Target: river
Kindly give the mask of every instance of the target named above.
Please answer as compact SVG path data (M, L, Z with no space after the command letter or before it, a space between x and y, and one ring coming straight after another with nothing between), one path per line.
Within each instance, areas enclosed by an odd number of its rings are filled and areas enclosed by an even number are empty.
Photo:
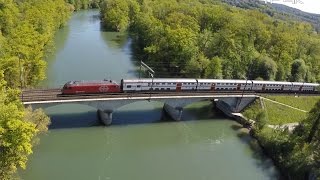
M114 120L112 126L106 127L99 125L95 109L82 105L61 105L45 109L46 113L51 117L52 122L48 134L40 136L40 144L34 147L34 153L30 156L26 170L20 170L19 175L22 179L31 180L54 180L58 179L77 180L126 180L161 180L165 179L176 180L249 179L278 179L278 172L270 160L261 156L259 151L251 150L250 145L251 138L242 134L237 123L214 112L209 103L198 103L187 107L180 122L170 121L162 115L162 108L163 104L154 102L140 102L127 105L116 111L113 116ZM100 27L99 12L95 10L75 12L68 25L56 33L55 44L56 48L54 53L48 57L48 67L47 80L40 85L44 87L59 87L69 80L114 79L118 81L122 78L137 77L136 68L132 60L131 41L127 36L122 34L102 31Z

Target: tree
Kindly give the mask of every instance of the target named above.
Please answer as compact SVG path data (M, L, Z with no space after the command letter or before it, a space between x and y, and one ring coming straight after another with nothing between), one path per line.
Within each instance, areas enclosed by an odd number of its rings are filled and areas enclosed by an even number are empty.
M266 57L261 57L261 67L260 65L261 73L261 77L266 80L274 80L277 72L277 65L275 61L274 62L271 58L264 56Z
M104 2L101 7L102 20L107 30L112 30L120 32L125 31L126 31L129 26L129 11L130 11L128 2L125 0L111 0L109 1L104 1Z
M192 76L198 78L204 78L209 64L210 64L210 60L207 58L202 54L200 54L200 55L193 58L187 63L186 68L186 73L190 76Z
M261 111L257 114L257 115L255 119L256 120L255 122L255 126L258 131L261 131L267 123L268 121L266 112L263 110Z
M36 134L43 133L47 132L47 127L51 120L44 114L42 110L37 110L33 112L31 109L24 110L24 108L16 95L20 94L15 90L7 90L5 87L6 83L3 79L3 73L0 73L0 179L6 180L7 179L11 179L12 175L14 174L18 167L25 169L28 155L32 153L32 147L35 141Z
M291 66L291 76L292 81L301 82L303 82L305 78L307 70L307 68L305 64L304 60L300 59L298 59L294 61Z
M280 64L278 64L278 67L275 80L278 81L282 81L286 80L285 72L284 67Z
M210 62L208 66L208 70L207 68L205 77L209 78L213 78L218 79L222 78L222 60L218 57L213 57L210 61Z
M311 143L315 137L315 136L319 136L320 138L320 101L318 101L315 106L309 113L308 117L303 123L305 127L306 133L308 134L306 140L307 143ZM318 140L319 142L319 139Z

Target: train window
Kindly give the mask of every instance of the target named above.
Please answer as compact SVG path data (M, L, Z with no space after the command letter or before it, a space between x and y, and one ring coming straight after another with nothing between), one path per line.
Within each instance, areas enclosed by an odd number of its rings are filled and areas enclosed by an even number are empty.
M148 86L152 85L150 84L152 83L148 83Z
M141 86L142 85L137 85L137 88L140 88Z
M131 88L131 85L127 85L127 88Z
M170 90L170 88L167 88L167 90Z
M165 85L165 83L162 83L162 85Z
M217 85L220 85L220 83L217 83Z
M161 83L156 83L156 85L159 85Z
M159 88L155 88L155 90L159 90Z
M161 88L161 90L164 90L164 88Z

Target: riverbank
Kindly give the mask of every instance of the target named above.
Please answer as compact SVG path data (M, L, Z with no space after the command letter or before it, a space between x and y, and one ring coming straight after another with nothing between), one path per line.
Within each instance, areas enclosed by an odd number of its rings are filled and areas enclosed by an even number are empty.
M319 177L319 165L315 157L319 147L318 141L312 136L316 136L316 129L319 124L319 114L317 119L317 113L319 113L320 103L319 96L315 97L305 97L299 98L290 96L286 97L282 97L270 97L275 100L279 99L283 102L292 102L290 105L279 103L283 106L285 106L300 112L302 111L305 115L296 118L299 125L291 124L294 127L282 126L289 121L285 118L291 118L292 116L285 114L288 116L280 116L283 120L276 125L268 125L271 121L267 118L279 116L278 111L270 111L271 108L277 108L279 107L266 106L264 100L266 98L261 98L257 100L251 106L244 110L244 114L251 116L250 118L243 116L236 116L237 121L250 130L250 135L257 140L258 144L262 148L266 155L272 159L281 172L284 177L288 179L310 179ZM311 111L308 114L302 110L294 107L301 107L298 103L314 104L313 109L308 106L302 106ZM268 114L263 121L261 118L261 113ZM285 109L282 113L288 113ZM251 126L247 127L250 122ZM277 101L276 105L279 105ZM255 119L253 121L249 119Z

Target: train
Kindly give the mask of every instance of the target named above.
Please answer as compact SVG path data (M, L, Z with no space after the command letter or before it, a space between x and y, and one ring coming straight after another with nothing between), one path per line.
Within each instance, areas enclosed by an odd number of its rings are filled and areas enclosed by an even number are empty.
M176 92L195 91L199 92L204 91L210 91L214 92L223 91L230 92L241 91L245 91L261 93L275 92L282 93L319 93L319 84L315 83L293 82L268 81L250 80L215 79L187 79L179 78L181 79L171 78L144 78L140 79L121 79L120 85L116 81L110 80L78 81L70 81L65 84L60 92L64 95L89 94L114 93L152 92Z

